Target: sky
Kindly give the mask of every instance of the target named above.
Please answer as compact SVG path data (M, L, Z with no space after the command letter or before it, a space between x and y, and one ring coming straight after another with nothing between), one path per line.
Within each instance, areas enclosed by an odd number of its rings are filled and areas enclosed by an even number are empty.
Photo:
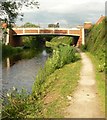
M27 22L30 22L41 26L42 27L46 27L49 25L47 24L59 23L60 25L60 27L73 27L79 25L83 25L86 21L94 23L98 20L101 15L105 15L105 1L107 0L38 0L39 4L40 4L40 8L38 9L29 9L24 8L23 7L22 12L24 12L24 17L23 21L21 21L17 20L17 24L19 25L23 24Z

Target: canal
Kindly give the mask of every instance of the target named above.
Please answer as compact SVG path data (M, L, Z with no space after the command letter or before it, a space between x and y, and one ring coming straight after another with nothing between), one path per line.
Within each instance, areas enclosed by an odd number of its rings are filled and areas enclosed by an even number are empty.
M40 68L43 67L45 62L49 55L49 53L48 53L46 48L45 47L40 50L35 50L37 49L31 50L25 50L21 53L10 57L5 58L2 63L2 87L3 93L5 93L10 89L14 87L18 89L19 90L23 89L22 88L26 89L30 94L32 90L32 86L35 80L37 74Z

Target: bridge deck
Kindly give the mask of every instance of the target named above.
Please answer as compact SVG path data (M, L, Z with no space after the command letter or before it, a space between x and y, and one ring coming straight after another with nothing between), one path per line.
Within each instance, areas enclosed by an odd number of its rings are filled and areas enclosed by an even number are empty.
M72 29L66 28L13 28L13 35L69 35L76 36L80 36L81 32L81 29L75 28L70 28Z

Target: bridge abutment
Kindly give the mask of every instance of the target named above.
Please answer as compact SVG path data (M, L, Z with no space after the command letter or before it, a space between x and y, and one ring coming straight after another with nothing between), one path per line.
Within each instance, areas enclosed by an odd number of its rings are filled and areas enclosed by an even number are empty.
M80 35L77 43L77 47L80 47L81 45L85 45L85 37L84 28L81 28L80 33Z
M4 44L9 45L10 45L14 47L18 46L22 46L22 43L21 36L15 36L12 34L16 33L12 30L8 30L8 33L6 39L6 43Z

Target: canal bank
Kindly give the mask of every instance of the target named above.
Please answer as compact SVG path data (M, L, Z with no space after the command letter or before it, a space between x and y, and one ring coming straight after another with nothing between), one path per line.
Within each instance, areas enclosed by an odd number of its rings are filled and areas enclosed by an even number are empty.
M48 89L49 88L54 88L53 84L57 82L57 78L56 76L51 79L48 79L51 74L52 74L57 70L63 69L64 65L72 63L72 64L79 60L80 58L74 47L72 47L69 45L70 43L71 39L64 39L63 37L63 41L68 42L69 44L63 43L65 44L58 43L60 44L54 44L54 41L53 44L57 47L53 47L53 53L51 57L47 59L47 60L43 68L39 71L35 81L33 85L32 92L33 93L28 96L26 96L25 91L24 93L22 89L22 93L17 93L17 91L15 90L11 91L13 92L11 93L6 94L8 95L9 104L8 104L2 108L4 109L3 116L6 118L12 118L10 117L17 118L15 117L22 118L31 118L44 117L43 111L44 113L44 107L43 100L46 95L47 95ZM78 81L72 81L74 79L71 79L72 83L74 89L77 82ZM77 73L68 70L69 76L72 72L73 74L73 75ZM55 38L62 42L62 38L60 38L60 40L57 38ZM66 87L66 85L67 87L66 82L64 86ZM67 89L65 87L64 91ZM67 80L67 84L69 83ZM67 74L66 79L68 76ZM77 69L78 68L74 69L77 70ZM64 69L64 70L68 71L65 69ZM77 76L79 76L78 73ZM71 88L70 85L69 88ZM9 114L6 114L7 113Z

